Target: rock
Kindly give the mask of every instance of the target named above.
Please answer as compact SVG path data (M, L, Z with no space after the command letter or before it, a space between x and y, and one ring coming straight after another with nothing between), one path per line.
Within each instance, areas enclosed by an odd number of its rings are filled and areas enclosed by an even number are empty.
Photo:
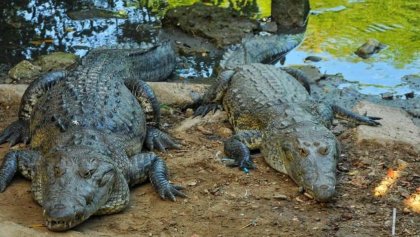
M387 100L392 100L394 96L391 92L385 92L387 93L382 93L381 95L382 99Z
M309 0L272 0L272 5L271 9L273 18L277 24L278 30L280 32L290 32L294 30L298 31L303 31L306 25L309 12L310 11Z
M173 106L184 107L190 105L194 103L203 96L208 86L204 84L192 84L180 83L158 82L147 82L152 88L161 104L164 104Z
M415 94L414 91L412 91L404 94L406 98L406 99L410 99L414 98Z
M172 130L176 133L181 133L186 131L193 127L204 124L209 123L220 123L226 120L227 116L226 112L218 110L214 114L210 113L203 117L198 116L196 117L191 117L186 119L182 121L180 125L179 125L175 128Z
M0 84L0 104L13 105L19 105L20 103L21 98L27 87L27 85L20 84L14 85L16 84Z
M13 79L17 81L24 79L34 79L40 75L41 73L42 68L38 66L33 64L27 60L23 60L11 69L9 71L8 75Z
M404 111L400 109L379 105L365 101L361 101L354 107L354 111L360 114L367 112L369 116L377 116L383 118L380 120L381 126L374 127L362 125L358 126L355 130L357 140L358 144L364 141L373 141L385 145L389 143L404 143L412 145L420 153L420 128L415 125L408 114Z
M41 67L44 72L53 70L62 69L66 69L72 66L77 64L77 59L79 58L75 55L70 53L59 52L55 52L50 54L41 56L33 63Z
M153 89L160 103L173 106L177 106L182 107L193 103L197 101L205 92L208 85L202 84L190 84L178 83L156 82L147 82ZM0 84L0 103L11 104L19 104L21 98L27 87L27 85L21 84Z
M305 62L309 61L313 62L317 62L322 61L322 58L318 56L309 56L305 58L304 61Z
M262 31L263 31L271 33L276 33L278 29L277 26L278 25L274 22L260 22L259 25L259 30Z
M198 36L209 39L218 47L239 43L246 35L258 29L258 25L256 21L248 18L244 16L240 16L239 13L227 8L222 8L214 6L205 5L201 3L197 3L190 6L183 6L168 10L162 23L164 27L172 26L178 28L184 32L191 35ZM233 25L232 22L236 22Z
M221 136L222 137L227 138L231 136L232 136L233 132L232 130L226 127L219 127L216 131L217 135Z
M368 39L366 43L365 43L355 51L355 54L364 59L366 59L370 57L374 54L385 48L387 46L374 39Z

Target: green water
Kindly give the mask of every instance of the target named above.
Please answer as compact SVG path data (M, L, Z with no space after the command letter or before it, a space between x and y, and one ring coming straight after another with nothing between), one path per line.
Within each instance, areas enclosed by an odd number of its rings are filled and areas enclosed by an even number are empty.
M301 46L289 56L289 64L302 63L307 54L321 56L324 60L320 62L311 64L319 66L322 72L333 73L342 73L346 79L353 83L347 84L355 86L361 91L368 94L377 94L388 91L395 92L399 94L413 90L401 82L401 78L407 74L420 74L420 1L414 0L313 0L310 5L313 13L310 18L305 40ZM361 59L353 52L369 38L374 38L387 45L387 48L367 60Z

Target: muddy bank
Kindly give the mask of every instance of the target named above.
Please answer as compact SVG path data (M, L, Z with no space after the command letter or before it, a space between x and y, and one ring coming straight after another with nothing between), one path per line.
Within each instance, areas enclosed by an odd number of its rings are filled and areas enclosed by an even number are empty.
M299 188L285 175L279 173L267 166L260 154L255 154L254 158L258 169L246 174L238 169L225 167L221 160L223 156L223 141L231 128L224 114L219 112L191 124L187 113L174 109L172 113L167 113L163 119L172 135L179 139L183 145L182 150L172 150L160 154L167 162L171 172L172 181L186 187L187 199L178 199L175 203L161 200L149 184L145 184L132 189L130 207L120 214L94 217L63 236L137 236L141 235L158 236L234 236L242 235L257 236L389 236L391 229L391 218L392 208L397 208L397 223L396 228L398 236L415 236L420 234L418 226L420 215L414 213L403 203L420 185L420 155L414 152L412 147L402 144L389 144L385 146L367 141L356 145L353 128L338 136L342 144L342 154L338 169L338 179L337 194L332 203L324 204L317 203L299 192ZM43 225L41 208L32 200L30 193L30 182L18 177L1 196L0 205L0 226L7 226L8 236L17 236L24 234L53 236ZM396 169L398 158L408 163L407 167L395 185L381 198L374 197L373 190L387 174L388 169ZM2 107L0 118L0 130L15 118L17 106L6 109ZM2 145L0 149L0 158L8 150L7 145Z

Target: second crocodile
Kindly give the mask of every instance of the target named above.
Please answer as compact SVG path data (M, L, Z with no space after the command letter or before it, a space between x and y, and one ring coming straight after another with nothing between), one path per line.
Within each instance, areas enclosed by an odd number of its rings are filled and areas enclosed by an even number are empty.
M276 170L289 175L295 182L318 201L323 202L330 201L335 192L336 180L336 166L339 153L339 144L333 133L328 129L331 124L334 114L367 125L378 125L378 118L358 115L338 106L316 101L313 100L305 88L294 78L283 70L270 65L260 64L240 65L233 70L226 70L221 73L217 84L212 89L203 105L196 110L196 115L203 115L215 107L213 103L223 103L223 108L227 111L230 122L233 126L236 134L224 143L225 154L234 160L233 165L238 166L246 170L255 167L250 157L250 149L260 149L267 163Z

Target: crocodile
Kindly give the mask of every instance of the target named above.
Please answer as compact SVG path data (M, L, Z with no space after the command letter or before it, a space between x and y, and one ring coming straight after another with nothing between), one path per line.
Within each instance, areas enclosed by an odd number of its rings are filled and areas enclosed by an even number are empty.
M53 71L32 82L23 95L17 120L0 133L0 144L8 142L12 146L20 142L29 144L26 149L9 151L5 156L0 167L0 192L4 191L11 182L17 171L32 181L31 189L33 198L42 206L46 227L53 231L64 231L80 224L93 215L109 214L119 212L129 205L129 187L145 182L149 179L161 198L175 201L176 197L185 197L181 186L171 184L168 179L168 171L164 160L151 151L155 148L162 150L180 147L169 135L159 129L159 103L151 88L141 78L157 75L156 67L145 62L143 57L152 51L142 49L98 49L90 52L78 67L70 71ZM146 119L142 105L143 101L151 105L154 118L152 126ZM136 61L152 66L152 70L145 74L144 66L134 66L127 64L127 57L134 65ZM143 147L149 148L150 152L143 151Z
M224 152L233 161L231 165L238 166L246 171L255 167L250 155L250 150L259 149L269 166L280 172L287 174L302 188L319 202L326 202L332 199L335 192L336 180L336 166L339 153L339 143L330 128L334 115L354 121L360 124L376 126L380 118L358 115L341 107L313 99L303 85L283 69L270 65L258 63L239 65L233 70L225 70L219 74L217 83L212 86L203 103L195 112L196 115L204 115L221 103L227 112L229 120L235 130L235 134L224 142Z

